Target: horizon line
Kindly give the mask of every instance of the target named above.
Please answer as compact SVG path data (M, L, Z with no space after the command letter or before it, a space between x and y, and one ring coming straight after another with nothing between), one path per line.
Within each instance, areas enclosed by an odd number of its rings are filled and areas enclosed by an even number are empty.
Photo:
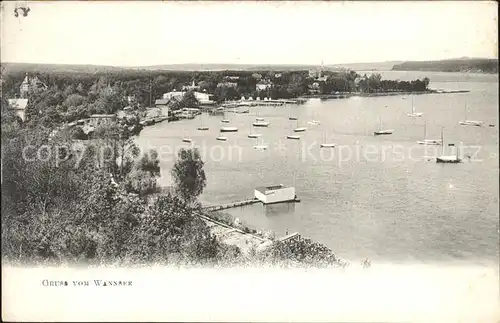
M191 62L185 63L164 63L148 65L112 65L104 64L82 63L55 63L49 62L45 63L29 62L6 61L0 60L0 64L20 64L43 65L58 65L92 66L110 67L121 68L147 68L166 65L166 66L193 65L222 65L245 66L319 66L324 66L326 67L331 66L365 64L378 64L396 62L414 62L437 61L468 59L475 59L498 60L498 57L473 57L463 56L461 57L456 57L437 59L409 60L398 59L382 61L362 62L338 63L319 64L303 63L231 63L211 62L195 63Z

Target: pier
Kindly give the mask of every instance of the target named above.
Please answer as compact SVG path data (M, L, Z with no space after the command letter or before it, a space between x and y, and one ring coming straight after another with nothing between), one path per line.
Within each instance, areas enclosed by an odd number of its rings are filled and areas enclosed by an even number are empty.
M202 210L207 211L216 211L228 209L241 206L249 205L257 203L260 203L260 200L254 198L252 199L251 199L240 201L224 204L212 206L203 207Z
M278 239L279 242L283 242L294 239L295 240L300 240L301 237L299 233L297 232L293 232L295 233L290 234Z

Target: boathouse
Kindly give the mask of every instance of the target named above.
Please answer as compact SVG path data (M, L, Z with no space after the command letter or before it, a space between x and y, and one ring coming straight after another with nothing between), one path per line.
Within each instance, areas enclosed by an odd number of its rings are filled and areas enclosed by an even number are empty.
M287 187L281 184L279 185L263 187L259 187L255 188L254 192L254 196L263 203L266 204L278 203L285 202L294 201L296 197L295 191L295 187Z

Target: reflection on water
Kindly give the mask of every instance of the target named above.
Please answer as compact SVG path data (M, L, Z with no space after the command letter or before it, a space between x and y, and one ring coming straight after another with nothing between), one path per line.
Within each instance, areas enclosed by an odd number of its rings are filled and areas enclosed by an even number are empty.
M290 214L295 212L295 203L281 203L277 204L263 205L264 211L266 216L270 217L274 216L278 216L286 214Z

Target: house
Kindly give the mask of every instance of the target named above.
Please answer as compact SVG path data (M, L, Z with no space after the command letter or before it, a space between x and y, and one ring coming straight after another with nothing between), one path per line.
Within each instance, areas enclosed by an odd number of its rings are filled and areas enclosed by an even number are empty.
M282 73L277 73L273 76L276 78L281 78L282 77Z
M238 76L224 76L224 79L227 80L239 80L240 77Z
M308 86L308 92L311 94L319 94L320 92L320 84L318 82L314 82L314 83Z
M200 86L195 84L195 81L193 80L191 85L186 85L182 86L181 90L183 91L198 90L200 89Z
M105 124L109 124L115 121L116 119L116 115L114 114L95 114L90 116L91 117L86 120L86 125L89 125L95 127Z
M20 99L8 99L8 103L10 108L15 110L17 115L24 121L25 119L25 110L28 103L28 99L24 98Z
M194 95L201 105L211 105L215 104L214 95L202 92L194 92ZM182 98L186 92L182 91L173 91L175 92L170 92L163 94L163 99L168 101L169 100L182 100ZM162 102L164 101L159 101Z
M237 83L233 82L224 81L217 84L218 89L219 88L222 87L230 87L235 88L237 87Z
M26 98L28 97L28 93L33 90L43 90L47 88L47 85L39 80L37 76L29 76L27 72L21 85L20 86L20 90L21 98Z
M169 114L169 107L174 105L175 102L178 102L178 100L174 98L169 100L163 99L159 99L155 101L155 106L160 112L162 116L168 116Z
M256 84L256 90L258 91L262 90L266 90L272 87L272 83L270 81L266 80L262 81L261 81Z
M258 187L254 189L254 194L255 198L259 200L265 204L269 204L285 202L293 201L296 199L295 188L293 187L287 187L281 184L279 185L263 187Z

